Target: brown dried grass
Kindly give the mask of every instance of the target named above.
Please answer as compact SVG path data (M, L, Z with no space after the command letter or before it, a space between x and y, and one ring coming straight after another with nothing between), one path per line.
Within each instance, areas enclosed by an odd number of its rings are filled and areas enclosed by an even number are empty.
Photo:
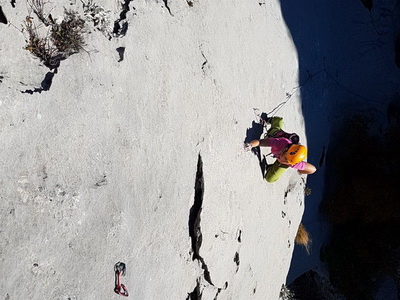
M300 223L295 239L296 244L303 246L306 250L309 255L310 253L310 249L312 241L310 236L304 225L301 223Z

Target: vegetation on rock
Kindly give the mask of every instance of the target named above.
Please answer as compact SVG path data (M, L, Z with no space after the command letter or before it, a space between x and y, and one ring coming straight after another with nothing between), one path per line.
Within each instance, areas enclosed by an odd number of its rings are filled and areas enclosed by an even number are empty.
M60 61L83 49L85 42L83 38L85 21L81 18L77 12L65 9L63 18L59 23L49 14L45 14L44 7L46 3L42 0L33 0L27 4L30 4L31 12L24 22L23 32L26 33L26 49L30 51L33 55L41 60L45 65L51 69L58 68ZM38 20L32 16L32 11Z

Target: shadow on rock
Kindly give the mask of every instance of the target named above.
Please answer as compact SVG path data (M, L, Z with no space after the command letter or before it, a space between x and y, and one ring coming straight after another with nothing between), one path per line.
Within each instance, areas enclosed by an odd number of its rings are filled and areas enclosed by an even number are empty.
M36 88L32 90L30 89L23 91L20 92L22 93L26 93L31 94L36 93L40 93L44 91L48 91L50 88L52 84L52 80L53 80L55 74L57 74L57 70L56 68L54 72L48 72L45 76L44 80L41 82L41 86L40 88Z
M253 140L262 138L262 133L263 135L264 128L263 124L253 121L252 123L252 127L248 129L247 129L245 138L244 143L248 143ZM259 147L256 147L251 150L253 154L255 154L258 158L262 175L264 177L266 171L269 165L267 163L266 159L266 155L262 155ZM261 117L265 117L266 115L264 112L261 116Z

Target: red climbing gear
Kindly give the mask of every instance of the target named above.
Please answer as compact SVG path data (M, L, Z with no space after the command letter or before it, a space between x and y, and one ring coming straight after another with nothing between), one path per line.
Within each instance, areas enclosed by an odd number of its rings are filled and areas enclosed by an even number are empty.
M126 267L125 263L119 262L117 263L116 263L114 267L115 275L115 285L114 292L122 296L128 297L128 291L125 286L125 285L120 283L120 276L125 276L125 273Z

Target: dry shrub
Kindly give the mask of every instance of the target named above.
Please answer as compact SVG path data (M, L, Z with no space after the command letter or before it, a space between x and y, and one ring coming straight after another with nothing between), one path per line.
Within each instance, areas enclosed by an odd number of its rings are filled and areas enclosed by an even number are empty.
M51 28L51 33L50 37L52 42L57 49L60 54L61 52L64 56L68 56L72 54L77 53L82 49L85 43L83 36L83 32L85 21L77 14L79 13L69 10L65 10L64 15L64 20L59 24L54 24Z
M26 40L27 44L25 49L29 50L31 53L45 63L46 66L50 66L53 64L53 60L56 56L57 52L55 48L51 46L47 37L43 38L39 32L39 28L34 23L31 17L27 17L25 23L25 29L28 34L28 39Z
M310 249L312 241L308 232L305 227L302 223L300 223L295 239L296 244L303 246L306 250L309 255L310 253Z
M39 0L28 0L27 2L28 6L39 19L41 22L47 26L51 24L50 23L49 16L45 14L44 6L48 3L47 1Z
M46 15L44 12L44 7L47 2L40 0L32 0L28 2L32 13L33 12L39 20L36 23L30 14L25 21L23 31L26 32L26 49L30 51L33 55L40 59L45 65L51 69L58 67L61 60L65 59L69 56L82 50L85 44L83 34L85 21L81 18L77 12L69 10L65 10L63 20L58 23L52 18L50 14Z
M106 37L111 40L112 36L112 29L111 22L110 18L111 12L110 10L106 10L103 6L96 4L93 0L89 0L86 2L82 1L84 12L84 16L87 21L93 23L94 28L102 33Z

